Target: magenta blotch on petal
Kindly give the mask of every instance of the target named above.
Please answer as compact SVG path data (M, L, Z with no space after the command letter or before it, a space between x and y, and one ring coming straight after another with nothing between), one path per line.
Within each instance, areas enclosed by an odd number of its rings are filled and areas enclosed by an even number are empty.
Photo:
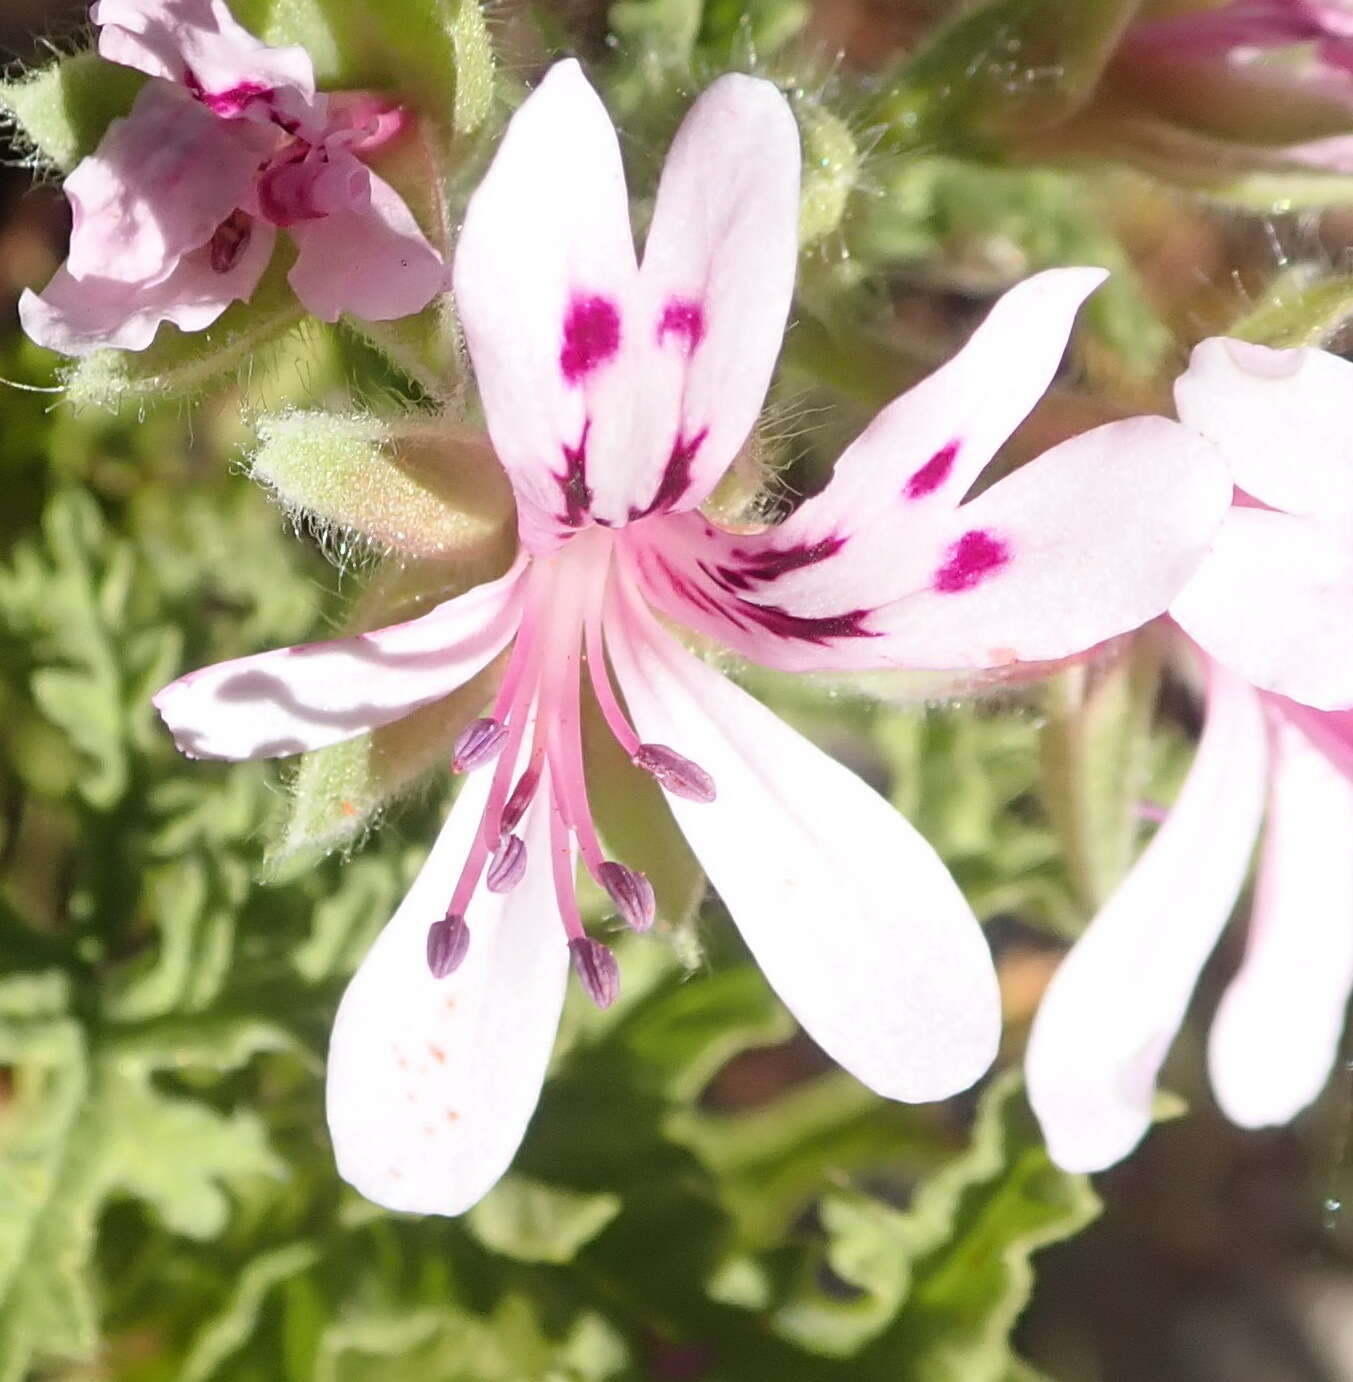
M600 295L574 298L565 319L559 361L561 370L569 384L577 383L581 378L609 360L616 354L620 344L620 316L615 304Z
M951 441L939 450L918 470L908 480L904 493L907 499L914 500L931 494L943 484L952 470L960 448L959 441Z
M569 940L569 950L574 970L586 994L598 1008L603 1010L609 1008L618 997L620 981L618 966L612 952L602 943L585 936Z
M670 334L682 339L684 352L688 356L698 347L705 334L705 322L703 308L697 301L675 298L667 301L659 322L657 337L659 346L663 345Z
M964 534L948 551L945 562L935 574L934 589L946 593L956 593L974 588L1007 564L1011 556L1006 543L985 530L973 530Z

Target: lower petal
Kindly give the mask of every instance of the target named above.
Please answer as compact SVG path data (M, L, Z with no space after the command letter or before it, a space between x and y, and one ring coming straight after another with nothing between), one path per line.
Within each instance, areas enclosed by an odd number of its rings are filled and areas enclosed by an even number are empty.
M1210 554L1171 606L1173 617L1207 652L1254 685L1324 710L1353 706L1353 643L1348 636L1349 611L1353 608L1353 550L1348 523L1337 526L1267 510L1234 507L1227 516Z
M40 295L26 290L19 302L19 315L25 333L41 346L72 356L85 356L105 347L139 352L150 345L162 323L170 322L186 333L207 329L233 301L250 298L271 259L277 233L270 227L254 221L248 243L230 268L220 273L211 266L208 250L200 250L184 257L167 277L151 285L102 278L75 278L63 266Z
M292 226L290 232L298 247L298 257L288 280L307 310L326 321L336 321L344 312L369 320L389 320L417 313L445 287L446 268L395 190L373 173L370 177L370 206L362 211L343 211Z
M1125 1157L1149 1129L1157 1074L1185 1013L1198 977L1241 891L1262 815L1267 758L1266 730L1258 695L1221 668L1210 669L1206 726L1192 767L1176 804L1144 853L1057 970L1035 1018L1027 1055L1028 1091L1054 1161L1070 1171L1099 1171Z
M994 1060L999 1033L999 1001L991 957L975 918L937 855L900 814L861 780L647 620L641 628L636 613L607 625L615 669L641 738L673 746L714 776L718 797L705 804L668 796L675 817L770 983L815 1041L863 1083L885 1096L916 1102L943 1098L974 1083Z
M1269 811L1246 955L1221 1002L1210 1036L1209 1065L1218 1102L1229 1118L1245 1127L1285 1124L1319 1094L1337 1057L1353 973L1353 786L1292 723L1280 721L1274 735L1275 758Z
M434 980L427 963L427 931L444 913L486 802L490 773L469 777L421 873L355 975L340 1004L330 1044L327 1083L328 1120L340 1174L362 1194L389 1209L458 1215L479 1200L508 1168L538 1100L561 1011L569 960L553 895L549 863L549 817L542 798L529 814L524 831L529 864L525 875L510 894L479 891L466 914L471 939L464 960L449 977Z
M416 620L348 638L282 649L209 666L169 684L155 696L154 703L182 752L191 757L235 760L286 756L327 746L388 723L458 688L494 659L516 632L520 605L519 578L526 564L520 560L505 576L448 601Z

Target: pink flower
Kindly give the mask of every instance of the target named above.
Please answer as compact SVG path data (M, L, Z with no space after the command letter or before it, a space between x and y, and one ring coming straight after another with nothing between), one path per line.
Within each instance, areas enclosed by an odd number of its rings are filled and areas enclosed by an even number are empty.
M1218 338L1201 344L1175 390L1181 420L1219 444L1240 492L1206 561L1171 607L1175 620L1199 645L1208 678L1204 734L1178 801L1142 856L1060 967L1037 1014L1027 1056L1029 1091L1055 1160L1070 1170L1100 1170L1125 1156L1149 1129L1156 1076L1185 1014L1198 977L1241 893L1260 826L1267 822L1246 955L1220 1006L1211 1034L1209 1064L1217 1099L1231 1120L1248 1128L1287 1122L1320 1092L1336 1056L1353 976L1353 665L1353 409L1353 365L1316 349L1280 351Z
M112 121L97 150L74 169L64 184L74 217L68 259L41 295L25 292L19 306L24 329L39 344L76 356L104 347L144 350L163 321L192 332L209 326L232 301L251 296L271 258L278 226L289 230L298 251L288 279L307 310L330 322L346 311L370 319L395 318L420 310L444 285L444 266L397 193L357 157L397 131L400 121L372 99L331 98L315 93L313 70L304 49L265 46L236 24L221 0L99 0L90 13L100 27L100 55L151 74L128 116Z
M1124 36L1114 66L1115 81L1138 103L1164 114L1170 122L1206 137L1240 141L1244 158L1258 167L1344 171L1353 165L1353 137L1348 134L1353 107L1353 14L1345 0L1233 0L1227 4L1202 6L1133 25ZM1170 129L1145 125L1128 136L1145 138L1144 151L1156 159L1174 141ZM1272 49L1294 50L1273 61L1269 56ZM1310 53L1303 57L1294 45L1308 45ZM1222 162L1234 163L1235 149Z
M1067 656L1162 611L1201 557L1226 506L1230 486L1209 445L1164 418L1117 423L1062 446L965 504L963 496L1054 375L1078 305L1104 276L1091 268L1049 272L1009 292L954 361L886 410L843 457L833 482L777 528L733 533L698 510L751 431L771 375L794 283L800 154L794 119L769 82L726 75L700 97L675 139L663 175L641 265L636 262L616 132L575 62L556 66L516 115L467 215L455 265L455 291L493 442L516 490L522 551L508 573L399 628L210 667L164 689L156 703L183 750L239 759L310 750L387 722L451 691L511 646L496 701L461 737L456 761L472 771L418 880L354 978L339 1010L329 1061L329 1116L342 1175L387 1206L451 1213L474 1203L506 1168L536 1103L560 1010L569 958L592 999L609 1003L619 981L610 951L584 934L574 894L575 852L637 930L652 921L652 890L642 876L604 855L591 821L579 731L579 678L586 674L613 736L666 790L674 815L773 986L817 1042L869 1086L887 1097L928 1101L966 1087L993 1059L1000 1022L991 960L971 912L935 853L879 795L672 637L662 613L768 665L798 669L895 666L983 668Z
M1343 0L1233 0L1226 4L1178 13L1137 24L1129 30L1124 47L1135 55L1154 53L1174 60L1222 55L1304 43L1315 43L1320 61L1337 68L1353 72L1353 12Z

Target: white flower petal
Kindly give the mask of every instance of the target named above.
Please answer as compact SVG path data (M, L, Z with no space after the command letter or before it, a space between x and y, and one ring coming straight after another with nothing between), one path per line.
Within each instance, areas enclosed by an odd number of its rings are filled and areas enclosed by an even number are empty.
M1208 653L1254 685L1324 710L1353 706L1353 640L1349 636L1349 617L1353 607L1353 522L1337 525L1269 510L1235 507L1228 514L1209 554L1170 607L1172 616Z
M1058 660L1139 626L1164 611L1202 562L1227 510L1232 488L1214 446L1164 417L1141 417L1109 424L1062 443L957 509L927 504L910 514L890 493L859 489L860 510L841 527L853 537L823 535L815 545L796 545L777 528L750 538L721 531L696 514L675 529L635 534L634 545L649 598L673 617L716 638L757 662L790 670L869 668L979 669Z
M1195 347L1188 370L1176 381L1175 394L1179 420L1213 440L1220 447L1238 487L1276 509L1323 518L1353 515L1353 364L1325 351L1312 348L1281 350L1224 338L1210 338Z
M783 335L797 266L800 153L797 127L787 102L771 82L730 73L713 82L697 99L674 138L664 166L635 295L627 305L618 368L599 378L590 397L589 468L596 512L616 523L634 511L691 509L708 496L748 436L761 408Z
M641 738L667 745L713 775L718 797L708 804L668 797L676 819L771 984L813 1039L862 1082L887 1097L918 1101L943 1098L974 1083L995 1057L999 1031L999 1002L991 956L971 911L938 856L900 814L855 775L778 720L770 711L652 625L642 634L622 617L607 626L616 672Z
M616 135L603 105L574 60L556 64L513 117L490 168L470 202L453 264L454 289L492 440L518 494L523 538L540 550L550 550L566 530L569 505L580 502L579 482L571 480L566 449L586 448L587 381L598 372L614 368L624 305L637 277L625 182Z
M348 638L277 650L209 666L167 685L153 699L180 750L190 757L240 759L286 756L336 743L390 722L456 689L491 662L511 639L517 628L524 557L503 577L443 603L416 620Z
M1262 816L1267 758L1266 729L1257 693L1219 667L1210 668L1207 719L1192 769L1171 812L1144 853L1058 969L1036 1015L1026 1060L1029 1095L1054 1160L1068 1171L1099 1171L1126 1156L1149 1129L1157 1072L1186 1012L1197 978L1227 920L1242 886Z
M1209 1038L1209 1065L1217 1100L1228 1117L1245 1127L1285 1124L1320 1093L1337 1058L1353 976L1353 786L1293 724L1279 717L1274 729L1274 765L1269 809L1247 950L1242 965L1223 997Z
M548 795L542 792L525 823L528 871L513 891L497 895L481 887L466 913L471 939L463 964L446 979L433 979L426 961L426 930L444 915L484 806L491 773L469 777L421 873L351 981L338 1010L329 1050L327 1089L328 1119L340 1175L368 1198L391 1209L451 1215L463 1212L481 1198L508 1168L537 1102L556 1033L570 959L554 898L549 861Z

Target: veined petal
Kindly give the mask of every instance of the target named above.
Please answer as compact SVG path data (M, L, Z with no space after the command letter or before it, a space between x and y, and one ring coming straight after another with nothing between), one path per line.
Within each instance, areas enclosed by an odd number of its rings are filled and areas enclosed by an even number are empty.
M892 601L870 623L883 632L876 652L892 666L979 667L1059 659L1136 628L1164 611L1201 562L1227 509L1230 487L1216 452L1178 424L1149 415L1111 423L1061 443L951 515L940 555L923 590Z
M89 15L100 28L98 51L107 60L138 69L188 88L213 114L226 119L240 117L266 121L281 113L283 119L304 117L306 104L315 97L314 70L304 47L275 48L261 42L235 22L224 0L98 0Z
M187 675L162 689L153 700L180 750L190 757L240 759L285 756L329 745L386 724L455 689L488 664L510 642L518 623L521 599L520 578L528 563L522 557L505 576L446 602L415 620L353 637L278 650L221 663Z
M607 112L574 60L556 64L513 117L487 175L470 201L454 262L454 289L492 440L518 495L523 540L538 550L551 550L570 527L578 527L591 504L587 468L587 390L599 373L613 369L621 340L623 306L633 289L637 272L618 142Z
M326 321L335 321L345 312L370 320L388 320L410 315L422 309L445 286L446 268L396 191L373 173L369 173L370 203L364 210L342 210L289 227L300 253L287 279L308 311Z
M851 538L856 532L877 534L879 550L895 545L900 532L914 533L938 511L953 509L1050 384L1061 361L1079 306L1109 275L1100 268L1062 268L1033 275L1003 294L963 348L947 363L882 411L838 460L829 486L790 515L777 533L787 544L812 543L830 534Z
M1176 803L1153 840L1055 973L1034 1021L1026 1061L1029 1095L1054 1160L1068 1171L1101 1170L1126 1156L1148 1130L1157 1073L1185 1014L1197 978L1241 891L1263 811L1267 758L1266 731L1258 694L1220 667L1210 666L1207 718L1195 760Z
M1061 444L957 509L945 506L914 517L883 502L809 541L802 525L786 524L750 538L719 531L700 517L637 530L632 544L652 598L669 614L764 664L794 670L896 667L939 669L988 668L1061 659L1135 627L1163 612L1202 560L1230 501L1231 485L1213 447L1188 429L1163 418L1140 417L1106 425Z
M72 208L73 226L66 268L77 279L94 277L151 285L170 274L183 254L206 245L219 225L248 199L261 150L259 132L222 123L179 88L153 81L142 88L128 116L113 120L95 152L80 162L67 179L64 188Z
M771 712L659 630L649 616L616 611L608 617L607 636L619 681L641 739L673 746L713 776L718 796L709 803L668 796L675 817L773 988L817 1043L861 1081L884 1096L914 1101L941 1099L972 1084L994 1059L999 1033L999 1002L991 958L977 923L940 859L905 819L854 774L779 721Z
M1237 486L1273 508L1323 519L1353 516L1353 364L1315 348L1280 350L1224 338L1212 338L1195 347L1188 370L1175 382L1175 397L1180 421L1213 440L1222 451Z
M1277 714L1273 732L1273 773L1264 844L1244 961L1222 998L1209 1039L1209 1067L1218 1102L1229 1118L1246 1128L1286 1123L1320 1093L1337 1058L1353 976L1353 786L1293 724Z
M1236 507L1229 512L1208 556L1171 606L1172 616L1209 654L1255 685L1323 710L1353 706L1353 644L1349 637L1349 621L1353 608L1353 520L1335 525L1270 510Z
M569 959L551 887L548 794L542 793L525 821L528 869L511 893L478 890L466 913L470 941L462 964L447 978L434 979L426 959L427 929L443 916L485 805L491 774L469 776L423 870L351 981L338 1010L329 1050L327 1089L328 1120L340 1174L366 1197L390 1209L458 1215L479 1200L508 1168L538 1100L563 1003Z
M589 395L589 476L596 513L615 523L637 512L689 510L706 498L750 433L762 405L784 331L797 263L800 154L797 126L787 103L771 82L732 73L716 80L694 103L671 145L662 173L636 291L625 307L617 368L601 373Z
M209 327L233 301L250 298L270 261L277 232L269 225L254 221L249 240L233 265L222 273L213 268L208 249L197 250L179 260L168 276L148 284L93 277L76 280L63 266L40 295L26 290L19 301L19 316L26 334L40 345L76 357L107 347L136 351L149 347L161 324L169 321L188 333Z

